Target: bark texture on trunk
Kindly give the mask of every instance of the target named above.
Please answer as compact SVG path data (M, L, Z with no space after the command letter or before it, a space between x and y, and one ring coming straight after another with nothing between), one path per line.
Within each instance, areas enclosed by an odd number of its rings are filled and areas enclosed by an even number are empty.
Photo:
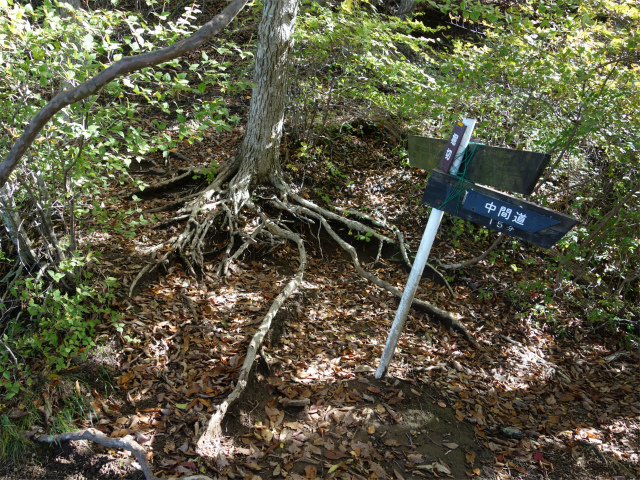
M238 152L241 163L239 170L229 187L236 210L240 208L248 198L251 185L270 182L277 185L282 184L279 157L279 147L282 134L290 51L293 45L293 34L298 7L297 0L266 0L258 35L258 48L255 59L255 78L256 86L253 90L246 133Z
M397 11L396 16L402 19L406 19L412 17L416 7L416 0L401 0Z
M0 212L6 229L11 239L15 246L22 264L28 268L35 266L37 263L36 255L33 249L30 241L22 227L23 224L18 213L18 209L15 203L14 196L14 186L11 182L7 182L0 190Z

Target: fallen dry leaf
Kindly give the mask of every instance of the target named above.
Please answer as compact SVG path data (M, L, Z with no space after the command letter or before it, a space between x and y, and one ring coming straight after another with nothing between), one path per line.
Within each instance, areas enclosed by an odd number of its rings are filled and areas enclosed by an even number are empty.
M382 466L375 462L371 461L369 461L369 469L379 478L383 479L387 479L388 477L387 473L386 472L382 467Z

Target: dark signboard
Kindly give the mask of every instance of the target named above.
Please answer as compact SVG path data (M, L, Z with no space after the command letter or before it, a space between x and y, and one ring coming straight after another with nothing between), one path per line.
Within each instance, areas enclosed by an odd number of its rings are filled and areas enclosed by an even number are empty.
M448 174L455 158L463 135L467 128L462 122L458 121L454 127L453 132L445 148L440 160L439 165L440 170Z
M560 221L546 215L541 215L532 211L522 206L517 206L511 203L486 195L474 190L468 190L463 201L463 208L489 218L513 227L530 233L534 233L560 223Z
M549 248L559 241L578 221L574 218L490 189L481 187L458 177L433 170L430 176L422 199L422 203L508 235L545 248Z
M469 149L473 150L473 156L465 172L466 178L475 183L486 185L506 191L527 195L533 192L534 187L550 160L550 155L547 154L481 145L470 145ZM446 140L415 136L409 136L408 147L411 166L415 168L421 168L430 171L437 168L446 173L450 170L444 170L441 160L447 155L449 144Z

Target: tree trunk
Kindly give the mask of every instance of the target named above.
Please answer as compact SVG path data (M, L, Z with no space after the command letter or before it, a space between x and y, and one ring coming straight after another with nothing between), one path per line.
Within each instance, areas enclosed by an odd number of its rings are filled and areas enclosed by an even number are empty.
M35 266L37 264L36 255L33 249L30 241L22 227L23 223L19 215L14 199L14 187L11 182L7 182L0 190L0 212L7 231L17 251L22 264L28 268Z
M396 12L396 16L402 19L410 18L413 14L416 7L416 0L401 0L398 8Z
M255 77L256 86L253 90L246 133L237 155L241 162L239 170L230 186L230 194L237 212L248 198L251 185L261 183L271 183L278 186L282 185L282 174L279 159L279 149L283 126L287 79L289 66L289 54L293 46L293 34L298 6L297 0L266 0L258 34L258 47L255 59Z

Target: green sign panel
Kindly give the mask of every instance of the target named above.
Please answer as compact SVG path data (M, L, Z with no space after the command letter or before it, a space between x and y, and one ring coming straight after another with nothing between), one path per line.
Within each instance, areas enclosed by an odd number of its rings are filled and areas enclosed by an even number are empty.
M480 145L472 145L467 148L474 152L469 164L466 168L465 177L472 182L497 188L502 190L526 195L531 194L540 176L550 161L550 155L547 154ZM416 136L409 136L408 147L411 166L431 171L439 167L440 161L446 153L446 149L449 142L445 140ZM443 172L447 170L440 168Z

